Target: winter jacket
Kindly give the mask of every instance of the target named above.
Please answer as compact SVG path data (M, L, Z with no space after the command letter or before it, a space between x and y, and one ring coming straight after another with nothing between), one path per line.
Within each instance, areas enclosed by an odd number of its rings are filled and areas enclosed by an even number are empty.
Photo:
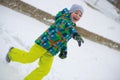
M70 16L69 10L66 8L64 9L57 14L55 18L55 22L39 37L35 40L35 43L43 47L44 48L54 56L55 55L60 51L67 51L67 43L73 36L73 34L77 33L76 29L75 28L76 24L72 22L72 20Z

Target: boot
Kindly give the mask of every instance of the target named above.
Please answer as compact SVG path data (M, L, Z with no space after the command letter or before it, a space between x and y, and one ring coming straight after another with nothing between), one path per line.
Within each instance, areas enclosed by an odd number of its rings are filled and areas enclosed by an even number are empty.
M8 52L6 56L6 60L9 64L11 60L10 59L8 53L15 47L11 47Z

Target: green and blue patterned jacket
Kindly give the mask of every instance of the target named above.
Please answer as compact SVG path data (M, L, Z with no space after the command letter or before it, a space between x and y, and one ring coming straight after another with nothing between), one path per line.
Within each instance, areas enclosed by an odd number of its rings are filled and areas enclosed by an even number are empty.
M76 29L75 28L76 24L72 22L72 20L70 16L69 10L66 8L65 8L57 14L55 18L55 22L39 37L37 37L39 38L35 40L35 43L43 47L44 48L54 56L55 55L60 51L67 51L67 43L73 36L73 34L77 33Z

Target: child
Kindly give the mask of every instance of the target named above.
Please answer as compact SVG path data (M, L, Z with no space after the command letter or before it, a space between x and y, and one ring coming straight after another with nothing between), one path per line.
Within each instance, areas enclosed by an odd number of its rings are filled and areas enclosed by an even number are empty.
M29 63L33 62L37 59L39 59L39 67L32 71L29 75L24 78L24 80L42 80L49 72L51 68L52 63L55 55L60 51L59 57L62 59L65 59L67 56L67 43L72 37L78 42L79 46L81 46L81 42L84 42L80 35L78 33L75 28L76 26L76 24L75 23L79 21L83 14L83 9L80 5L74 4L69 10L66 8L61 11L57 14L55 18L55 22L39 37L35 40L35 43L31 48L29 52L26 52L17 48L10 48L10 49L6 57L7 62L14 61L22 63Z

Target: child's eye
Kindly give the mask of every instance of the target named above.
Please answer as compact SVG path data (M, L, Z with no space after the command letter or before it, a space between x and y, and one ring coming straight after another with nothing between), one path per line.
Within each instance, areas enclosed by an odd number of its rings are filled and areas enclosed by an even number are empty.
M79 14L80 18L82 15Z
M75 12L75 14L81 16L79 13Z
M77 12L74 14L79 14Z

